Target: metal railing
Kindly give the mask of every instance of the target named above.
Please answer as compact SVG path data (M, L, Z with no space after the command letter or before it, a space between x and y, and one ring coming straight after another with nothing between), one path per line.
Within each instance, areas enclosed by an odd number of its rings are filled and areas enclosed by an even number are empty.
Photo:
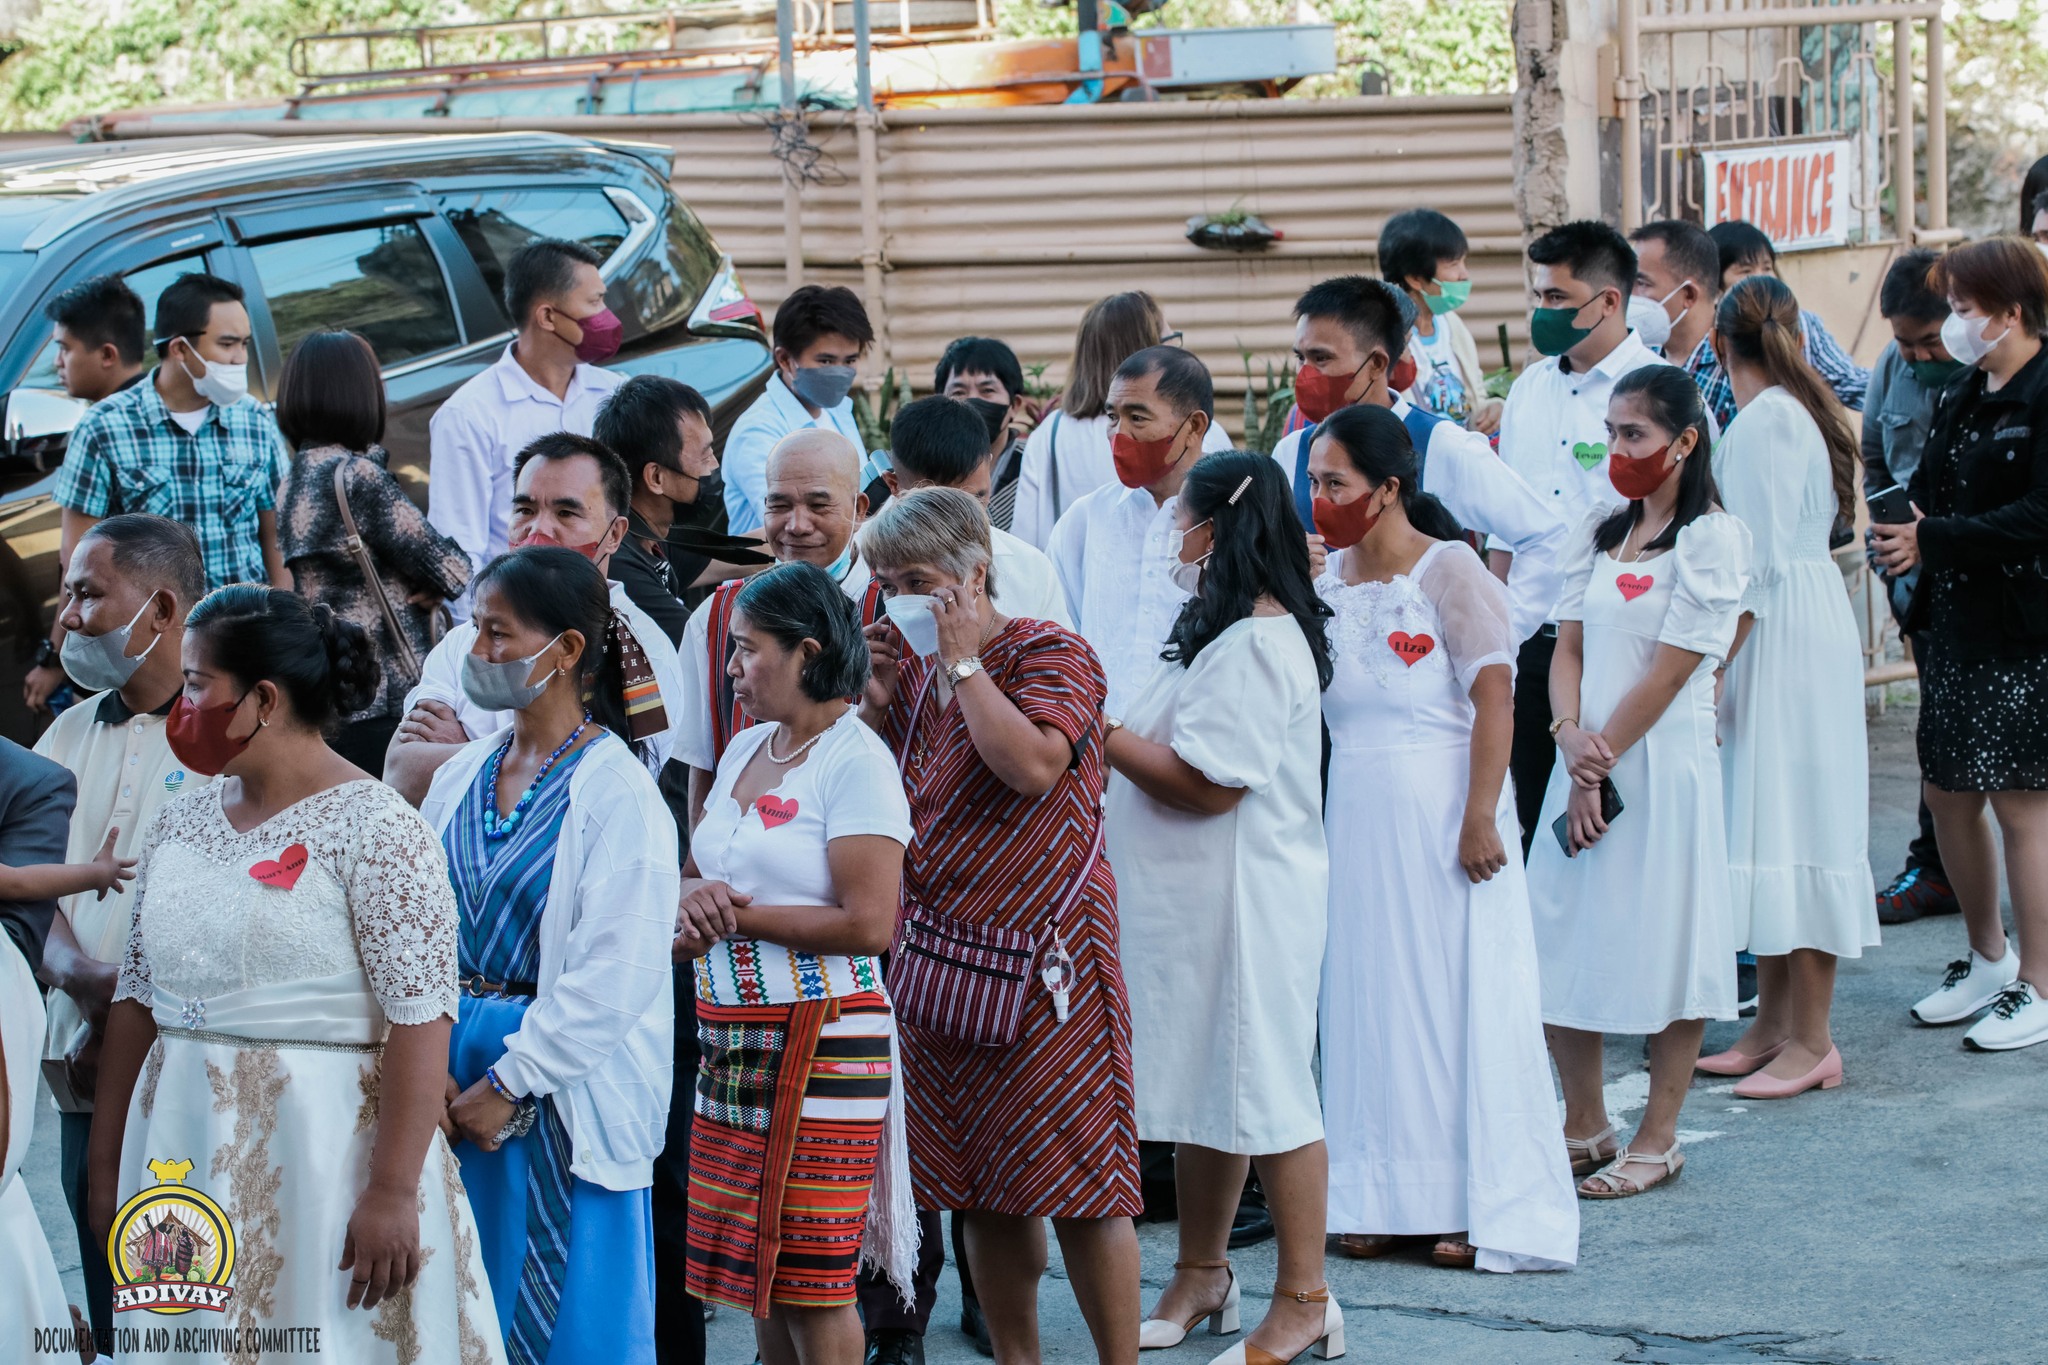
M1702 152L1829 138L1849 138L1863 150L1851 167L1850 204L1866 241L1881 237L1888 198L1892 238L1938 244L1957 237L1948 226L1945 58L1940 0L1846 0L1831 4L1800 4L1774 0L1620 0L1615 99L1622 127L1621 214L1625 230L1657 217L1703 217ZM1926 227L1917 225L1915 70L1924 70ZM1915 53L1915 25L1924 26L1923 52Z

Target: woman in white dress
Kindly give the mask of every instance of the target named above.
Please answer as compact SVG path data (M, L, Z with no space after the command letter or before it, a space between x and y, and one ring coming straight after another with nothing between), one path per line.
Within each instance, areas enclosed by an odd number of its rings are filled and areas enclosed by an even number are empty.
M1333 553L1316 588L1333 610L1334 678L1322 701L1332 740L1326 823L1331 834L1329 931L1320 1010L1324 1115L1331 1155L1328 1227L1349 1255L1379 1255L1400 1236L1431 1236L1438 1264L1500 1271L1567 1268L1577 1260L1578 1215L1546 1062L1527 892L1512 795L1505 784L1513 729L1512 677L1517 646L1504 587L1464 542L1453 517L1419 486L1419 464L1404 423L1388 409L1360 403L1323 423L1308 460L1316 527Z
M1173 1347L1204 1317L1213 1331L1235 1331L1239 1290L1227 1260L1227 1239L1250 1159L1256 1162L1278 1234L1278 1275L1267 1319L1217 1365L1292 1358L1313 1345L1342 1354L1342 1316L1322 1277L1327 1158L1313 1069L1317 1002L1326 925L1327 863L1321 816L1319 695L1331 672L1325 623L1331 612L1314 594L1307 551L1284 474L1265 456L1228 452L1205 456L1190 470L1178 503L1176 581L1193 595L1175 622L1160 664L1126 716L1108 718L1107 839L1119 891L1120 949L1131 1005L1138 1132L1143 1140L1174 1142L1180 1249L1173 1277L1141 1327L1141 1348Z
M1829 1028L1837 958L1854 958L1881 940L1868 855L1868 765L1861 647L1851 605L1827 543L1839 512L1853 508L1860 453L1838 400L1802 358L1798 301L1780 279L1762 274L1739 282L1717 308L1713 341L1733 389L1738 415L1712 453L1724 504L1752 533L1751 573L1720 705L1724 794L1736 941L1758 959L1759 1007L1753 1023L1731 1049L1699 1060L1703 1073L1744 1077L1734 1089L1741 1099L1775 1099L1841 1084L1844 1069Z
M376 685L376 658L362 629L290 593L239 584L216 591L191 610L184 642L185 687L166 726L173 753L192 771L224 778L163 807L142 846L134 921L104 1044L90 1157L90 1217L99 1235L121 1232L116 1312L127 1281L171 1278L153 1241L165 1216L185 1215L192 1262L179 1279L225 1284L231 1296L202 1324L135 1311L128 1326L217 1326L232 1334L205 1358L257 1360L263 1329L316 1329L322 1352L350 1362L499 1362L505 1358L474 1224L453 1154L440 1133L449 1032L456 1009L457 911L435 836L398 794L338 757L321 737L334 714L358 709ZM190 1361L191 1353L135 1351L116 1358ZM209 1200L234 1236L231 1274L224 1231L205 1216Z
M19 1170L31 1141L37 1106L38 1062L46 1022L42 996L21 949L10 934L0 930L0 1359L19 1361L54 1358L51 1333L71 1332L74 1325L54 1258Z
M1544 1017L1565 1098L1565 1138L1583 1198L1626 1198L1677 1174L1684 1162L1675 1131L1707 1019L1736 1018L1734 953L1715 717L1715 670L1732 644L1746 572L1749 535L1738 519L1720 510L1708 458L1707 419L1697 388L1680 368L1652 365L1618 380L1609 405L1610 480L1629 503L1620 509L1595 508L1571 542L1550 689L1560 761L1550 779L1528 868ZM1649 1035L1651 1093L1631 1141L1616 1148L1602 1089L1602 1034Z

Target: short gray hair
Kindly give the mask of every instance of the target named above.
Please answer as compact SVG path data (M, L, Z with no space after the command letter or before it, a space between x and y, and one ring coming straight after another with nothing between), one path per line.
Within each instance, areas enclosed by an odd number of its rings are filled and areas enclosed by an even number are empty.
M997 590L990 523L983 505L970 494L950 487L934 486L912 490L892 497L875 516L868 520L857 533L861 554L871 567L896 569L918 564L930 564L965 582L977 565L987 569L986 588L992 598Z
M145 592L170 591L177 597L181 609L187 611L208 592L201 546L195 531L186 524L159 516L138 513L114 515L94 523L79 540L97 538L108 545L114 569Z

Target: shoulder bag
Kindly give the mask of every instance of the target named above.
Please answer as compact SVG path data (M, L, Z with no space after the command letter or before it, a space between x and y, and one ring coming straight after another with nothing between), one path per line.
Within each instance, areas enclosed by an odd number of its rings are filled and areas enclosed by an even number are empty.
M1023 931L965 921L906 899L892 951L886 982L896 1014L904 1022L947 1038L977 1046L1007 1046L1016 1040L1040 947L1038 938ZM1099 810L1092 842L1068 891L1049 914L1045 973L1060 1021L1066 1018L1066 992L1073 982L1073 966L1064 949L1059 928L1080 897L1104 846L1103 821ZM932 670L913 704L898 767L905 767L925 698L937 670Z
M417 682L421 673L420 662L403 629L353 517L345 487L345 473L348 457L344 455L335 461L333 468L333 491L344 530L344 547L355 561L380 608L409 682ZM437 612L430 619L429 638L439 633L432 628Z

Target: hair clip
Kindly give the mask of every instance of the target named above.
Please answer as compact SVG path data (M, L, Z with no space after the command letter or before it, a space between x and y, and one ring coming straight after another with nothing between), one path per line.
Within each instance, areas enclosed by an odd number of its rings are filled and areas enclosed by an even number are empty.
M1235 505L1253 482L1253 477L1247 474L1227 500L1227 505Z

